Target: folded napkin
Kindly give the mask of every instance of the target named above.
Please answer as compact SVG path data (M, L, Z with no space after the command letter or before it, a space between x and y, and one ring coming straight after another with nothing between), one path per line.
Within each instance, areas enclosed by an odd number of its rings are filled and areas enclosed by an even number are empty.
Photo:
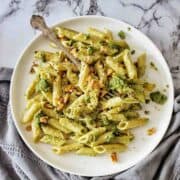
M171 123L166 134L161 142L158 146L153 152L140 162L136 165L129 169L123 172L116 174L108 176L102 177L83 177L74 175L67 173L62 172L48 165L33 154L27 147L22 140L17 131L15 127L12 119L10 107L8 102L9 100L9 92L10 78L12 73L12 69L4 68L0 68L0 179L11 180L25 179L36 180L101 180L106 180L110 179L121 180L153 180L180 180L180 94L175 98L174 107L174 112L171 121Z

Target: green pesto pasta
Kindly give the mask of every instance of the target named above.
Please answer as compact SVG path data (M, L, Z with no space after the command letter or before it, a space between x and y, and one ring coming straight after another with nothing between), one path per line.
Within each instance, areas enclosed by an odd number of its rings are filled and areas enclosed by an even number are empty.
M79 123L71 120L67 118L60 118L59 121L60 125L64 126L65 127L71 131L78 134L81 134L86 132L86 128Z
M73 56L79 60L80 68L73 64L63 52L59 51L55 45L51 46L55 48L54 52L42 50L38 50L34 52L34 61L31 70L32 75L34 79L28 87L25 93L26 105L21 121L24 124L31 124L32 130L32 138L35 143L44 143L52 146L52 151L58 155L62 155L65 153L74 153L77 155L90 156L94 157L102 154L119 153L126 151L131 141L137 141L132 129L145 126L150 120L147 114L142 115L143 105L149 101L163 106L168 97L158 89L158 85L153 82L148 82L145 75L147 70L146 61L148 56L143 52L140 56L135 59L131 55L132 50L125 39L115 39L112 32L108 29L98 29L91 27L85 32L80 32L63 27L55 27L54 33L62 44Z
M51 127L52 126L45 125L41 125L42 130L45 135L48 135L60 138L60 139L64 139L64 137L63 133L59 130Z
M33 137L33 141L36 142L40 139L42 135L42 131L40 125L40 118L39 114L36 114L33 119L31 123Z
M61 125L63 124L60 124L58 119L51 118L48 120L48 124L53 127L60 130L62 132L66 134L70 133L71 131L64 126Z
M40 110L40 106L42 106L37 102L36 102L32 104L29 109L26 109L23 116L22 121L22 123L27 123L31 121L32 121L33 118L36 112L38 112Z
M44 135L40 140L40 142L53 145L58 147L63 145L64 143L65 145L65 140L60 139L60 138L49 135Z
M56 147L53 147L53 151L57 154L62 154L67 153L73 151L75 151L81 148L82 146L83 148L83 145L78 143L72 143L70 144L69 144L58 147L54 146Z
M101 144L103 145L96 146L93 148L95 152L99 153L100 154L110 152L108 153L115 152L121 152L125 151L127 147L125 145L121 144Z
M86 143L84 144L89 143L95 141L97 137L104 133L106 130L106 128L104 127L98 127L100 128L95 128L82 136L77 140L81 143Z
M81 155L95 156L98 154L91 148L87 147L83 147L81 148L77 151L76 150L76 154Z

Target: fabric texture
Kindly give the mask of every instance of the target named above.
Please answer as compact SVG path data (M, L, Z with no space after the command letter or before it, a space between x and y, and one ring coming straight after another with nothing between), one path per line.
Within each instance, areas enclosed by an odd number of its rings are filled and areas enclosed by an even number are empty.
M109 180L107 179L123 180L180 180L180 95L176 95L174 106L174 110L170 125L166 134L161 142L155 150L148 156L136 165L133 167L121 173L103 177L82 177L62 172L48 165L41 160L32 153L27 147L22 140L17 131L14 125L9 104L9 88L12 69L4 68L0 68L0 180L19 180L17 179L25 180L90 180Z

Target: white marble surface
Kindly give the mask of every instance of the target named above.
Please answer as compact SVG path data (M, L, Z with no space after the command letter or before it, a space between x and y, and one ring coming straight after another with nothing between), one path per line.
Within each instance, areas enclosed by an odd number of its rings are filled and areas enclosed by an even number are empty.
M108 16L125 21L136 27L150 37L163 53L170 67L175 84L176 89L180 89L180 0L1 0L0 5L0 66L14 67L18 57L27 44L33 37L37 33L30 27L29 20L32 14L39 14L45 16L49 25L51 25L65 18L80 15L90 15L92 14Z

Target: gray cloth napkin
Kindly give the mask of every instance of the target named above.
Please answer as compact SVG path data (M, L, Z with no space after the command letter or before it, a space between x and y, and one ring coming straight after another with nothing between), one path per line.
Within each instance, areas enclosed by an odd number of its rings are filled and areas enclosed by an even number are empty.
M10 80L12 69L4 68L0 68L0 179L3 180L16 180L20 179L41 180L104 180L112 179L119 180L158 180L180 180L180 95L175 98L174 111L168 131L159 145L149 156L144 159L139 163L133 167L121 173L109 176L103 177L82 177L62 172L48 165L41 160L32 153L26 146L18 134L17 130L16 130L12 119L10 107L8 103L9 97L9 88Z

